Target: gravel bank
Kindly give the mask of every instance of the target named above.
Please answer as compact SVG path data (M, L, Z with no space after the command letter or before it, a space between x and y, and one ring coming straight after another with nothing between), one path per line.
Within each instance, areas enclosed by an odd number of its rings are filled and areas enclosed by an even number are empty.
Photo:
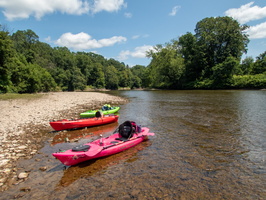
M15 164L18 159L23 158L29 158L36 153L41 144L49 135L48 133L53 130L49 124L49 120L53 119L72 118L78 118L80 112L90 109L100 108L103 104L108 103L112 105L126 104L127 100L122 98L102 93L94 92L57 92L55 93L46 93L43 97L36 99L20 99L0 101L0 111L1 115L0 120L0 191L6 190L11 184L13 184L19 180L19 176L16 172Z

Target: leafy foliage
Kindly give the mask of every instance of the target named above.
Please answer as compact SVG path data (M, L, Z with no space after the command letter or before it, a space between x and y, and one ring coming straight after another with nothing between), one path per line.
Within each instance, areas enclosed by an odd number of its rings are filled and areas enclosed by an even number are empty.
M96 88L116 89L121 88L149 88L147 87L166 89L211 89L234 88L266 88L266 51L258 56L255 60L251 57L247 57L241 61L243 54L247 52L247 46L249 41L245 31L248 27L245 25L241 25L235 20L229 17L210 17L200 21L196 24L195 35L189 32L163 45L159 44L147 53L147 57L151 58L151 62L147 67L140 65L130 67L114 59L107 59L100 55L90 52L71 52L67 47L57 47L53 48L48 44L40 42L38 35L31 30L19 31L11 35L0 24L0 93L14 92L15 93L30 93L54 91L67 91L84 90L89 87Z
M259 89L261 89L265 88L266 84L266 73L262 74L250 75L244 75L240 76L234 75L232 81L232 88L240 89L241 88Z
M177 88L190 89L218 89L235 87L241 85L235 82L235 75L261 74L265 72L266 62L266 52L260 55L255 62L250 57L243 60L242 65L240 62L242 55L247 52L247 47L249 40L245 32L248 26L244 25L242 26L235 20L229 17L206 18L197 23L195 30L195 34L187 33L165 45L156 45L153 50L146 54L153 59L148 67L150 71L151 86L158 88L179 89ZM257 76L252 83L242 87L247 87L257 88L266 87L264 79L263 81L264 76Z

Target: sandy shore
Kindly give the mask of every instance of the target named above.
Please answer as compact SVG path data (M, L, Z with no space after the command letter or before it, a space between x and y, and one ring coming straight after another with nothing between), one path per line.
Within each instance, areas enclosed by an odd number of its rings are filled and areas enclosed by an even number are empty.
M103 104L108 103L112 105L126 104L127 100L122 98L102 93L94 92L58 92L56 93L48 93L43 95L43 97L35 99L20 99L0 101L0 110L1 115L0 120L0 189L3 190L7 189L7 185L9 185L16 181L19 177L14 168L16 161L21 158L28 158L36 153L41 144L40 144L43 140L43 135L39 132L44 132L46 133L53 130L49 124L49 120L53 119L72 118L79 118L79 113L91 109L100 108Z

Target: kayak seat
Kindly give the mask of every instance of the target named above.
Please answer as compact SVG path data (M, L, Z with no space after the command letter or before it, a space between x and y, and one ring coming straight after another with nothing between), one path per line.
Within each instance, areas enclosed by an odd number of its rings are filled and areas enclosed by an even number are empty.
M129 140L127 138L119 137L121 138L116 138L116 140L123 141L124 142Z
M72 147L72 151L76 151L74 152L80 151L84 151L84 152L89 150L90 149L90 145L80 145L78 146L77 146L73 148Z

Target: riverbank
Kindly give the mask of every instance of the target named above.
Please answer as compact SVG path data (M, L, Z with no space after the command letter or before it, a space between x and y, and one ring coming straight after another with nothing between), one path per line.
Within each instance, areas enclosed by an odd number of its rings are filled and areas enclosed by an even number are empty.
M89 109L97 109L106 103L113 105L125 104L128 100L119 97L97 92L57 92L55 93L45 93L42 97L34 99L21 99L1 100L0 103L1 116L0 121L0 191L6 190L11 185L23 180L27 174L17 174L16 163L17 159L28 159L37 153L38 149L42 146L42 142L49 136L49 132L53 131L49 124L49 120L53 119L72 118L79 118L79 113Z

